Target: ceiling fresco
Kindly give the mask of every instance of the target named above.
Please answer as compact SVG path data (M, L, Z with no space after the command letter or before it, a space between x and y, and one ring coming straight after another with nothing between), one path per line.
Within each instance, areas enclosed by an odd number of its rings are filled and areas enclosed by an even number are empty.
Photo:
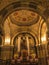
M39 16L38 14L32 11L26 10L20 10L16 11L10 15L10 20L11 18L12 23L20 25L30 25L34 24L38 22Z

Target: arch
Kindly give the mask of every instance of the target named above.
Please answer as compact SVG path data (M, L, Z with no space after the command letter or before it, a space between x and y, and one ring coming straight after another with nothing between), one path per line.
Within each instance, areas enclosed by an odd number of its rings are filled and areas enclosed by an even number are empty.
M25 33L29 34L35 38L37 44L35 45L38 45L39 41L35 33L33 33L29 31L30 32L24 31L20 32L17 32L17 35L16 33L12 39L11 45L12 44L13 46L13 42L16 36L20 34Z
M46 9L43 7L44 9L44 11L38 7L41 6L41 7L43 6L36 4L38 3L32 2L28 2L28 5L25 1L23 4L19 1L20 2L15 2L10 4L4 8L0 11L0 23L4 24L5 19L13 12L16 10L25 9L31 10L37 13L43 17L45 21L47 19L44 17L47 17L43 15L43 14Z
M13 56L14 56L14 52L15 44L14 43L18 35L25 34L25 33L31 35L31 37L32 37L34 41L34 46L36 55L38 58L37 47L36 48L37 44L35 44L39 42L38 41L36 35L29 32L30 33L26 32L21 32L17 34L13 37L12 41L13 47L14 45L13 50ZM14 58L15 57L13 57L13 58Z
M15 37L13 41L14 42L17 37L22 34L27 34L31 35L34 40L36 46L36 44L35 37L29 33L23 33L25 32L21 33L20 33L16 36ZM13 45L15 45L14 43Z

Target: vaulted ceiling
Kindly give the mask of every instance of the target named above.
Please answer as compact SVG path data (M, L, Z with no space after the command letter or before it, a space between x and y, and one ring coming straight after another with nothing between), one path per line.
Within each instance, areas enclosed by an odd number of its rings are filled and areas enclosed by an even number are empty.
M39 15L36 13L32 11L26 10L20 10L16 11L10 15L11 22L15 24L24 26L25 25L32 25L38 22L39 18Z
M49 29L49 0L43 0L43 1L42 0L22 0L20 1L20 0L0 0L0 25L2 30L2 26L3 25L6 18L8 17L8 15L10 15L10 17L9 17L11 20L11 22L18 25L31 25L37 23L41 15L41 17L44 18L45 21L45 20L48 26L48 29ZM13 14L10 13L14 12ZM19 22L17 23L17 22ZM44 4L43 3L44 3ZM4 5L4 6L3 6ZM15 11L15 12L14 12ZM10 14L11 14L11 15ZM2 25L1 24L2 24Z
M7 12L14 9L11 8L15 7L13 8L17 7L16 8L21 7L25 7L25 10L27 6L27 8L31 7L31 8L42 16L43 16L43 18L47 19L49 22L49 0L42 0L44 1L40 0L20 0L22 1L18 0L0 0L0 19L3 17L1 16L5 17L3 16L7 14L5 13L9 13ZM43 3L44 3L44 4L43 5ZM10 7L10 5L11 5L11 6ZM21 9L22 8L20 8L20 9ZM3 12L3 10L4 10L4 11Z

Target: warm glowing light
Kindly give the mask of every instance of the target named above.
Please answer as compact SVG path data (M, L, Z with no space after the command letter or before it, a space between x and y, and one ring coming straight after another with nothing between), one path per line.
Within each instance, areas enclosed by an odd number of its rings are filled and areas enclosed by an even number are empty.
M10 45L10 37L6 37L5 40L5 45Z
M44 44L47 40L46 39L46 33L41 39L41 40Z
M41 45L39 44L38 44L39 46Z

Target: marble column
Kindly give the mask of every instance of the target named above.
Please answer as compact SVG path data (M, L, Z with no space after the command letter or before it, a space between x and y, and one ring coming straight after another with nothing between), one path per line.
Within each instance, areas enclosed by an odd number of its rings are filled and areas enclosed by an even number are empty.
M18 37L18 52L20 52L20 47L21 37Z
M27 43L28 55L29 57L30 53L29 44L29 40L27 35L26 37Z

